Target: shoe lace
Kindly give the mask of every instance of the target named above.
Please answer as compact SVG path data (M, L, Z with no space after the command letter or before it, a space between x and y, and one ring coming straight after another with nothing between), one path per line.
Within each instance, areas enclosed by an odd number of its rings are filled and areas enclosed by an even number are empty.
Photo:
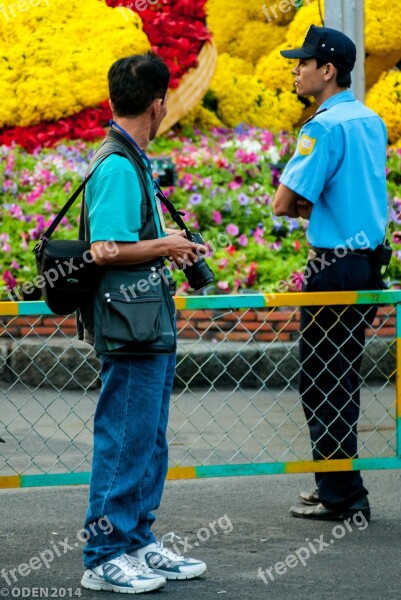
M136 560L123 554L124 555L120 556L113 561L122 569L127 577L135 577L144 573L146 568L147 572L151 571L138 561L138 565Z
M165 556L171 560L179 561L184 559L184 557L165 547L164 544L167 543L174 543L175 540L181 540L182 538L177 535L173 532L169 532L161 537L159 541L156 544L158 548L162 551Z
M134 566L137 570L144 574L149 574L153 573L152 569L147 566L143 563L137 558L131 555L128 555L130 561Z

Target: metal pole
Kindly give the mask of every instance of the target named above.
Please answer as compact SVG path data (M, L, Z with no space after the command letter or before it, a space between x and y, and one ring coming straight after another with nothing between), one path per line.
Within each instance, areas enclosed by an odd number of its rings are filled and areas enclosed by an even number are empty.
M352 75L353 79L353 90L357 98L364 103L365 99L366 90L365 69L365 0L326 0L325 5L325 26L340 30L351 38L357 44L357 62Z

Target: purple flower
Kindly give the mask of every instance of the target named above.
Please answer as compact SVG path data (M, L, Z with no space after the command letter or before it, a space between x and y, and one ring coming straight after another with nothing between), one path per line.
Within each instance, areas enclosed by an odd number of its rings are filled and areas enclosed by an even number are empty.
M241 204L239 205L246 206L249 202L249 197L244 193L240 193L238 197L238 202Z
M202 201L202 195L200 194L195 194L197 193L193 194L192 194L189 200L190 204L194 206L197 205L199 205Z
M247 236L244 234L243 234L238 238L238 242L240 246L244 247L248 246L249 241L248 240Z
M237 225L233 224L229 224L226 229L226 231L230 236L234 236L234 237L238 236L239 232L239 229Z

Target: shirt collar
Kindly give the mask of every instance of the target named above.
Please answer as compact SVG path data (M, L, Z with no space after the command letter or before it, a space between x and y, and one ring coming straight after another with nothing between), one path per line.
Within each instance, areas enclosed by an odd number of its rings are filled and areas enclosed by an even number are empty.
M355 101L355 97L352 91L348 90L346 91L340 92L331 97L327 100L319 107L319 111L327 110L340 103L347 102Z

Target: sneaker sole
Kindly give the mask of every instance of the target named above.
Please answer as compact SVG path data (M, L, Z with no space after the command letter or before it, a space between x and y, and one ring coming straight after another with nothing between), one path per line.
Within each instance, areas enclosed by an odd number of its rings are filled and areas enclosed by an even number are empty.
M187 580L196 578L202 576L206 572L207 568L205 568L195 573L185 573L167 572L163 570L160 570L153 568L152 571L162 576L167 580Z
M352 519L355 515L361 513L368 522L371 520L371 514L370 509L358 509L360 510L345 511L337 513L331 515L321 516L316 516L314 515L309 517L295 512L290 511L291 515L296 518L306 519L318 521L339 521L341 522L348 519Z
M299 496L298 498L301 503L305 505L312 506L313 506L320 503L320 500L312 501L307 500Z
M84 576L81 581L81 587L88 590L97 591L110 591L118 593L135 594L145 593L154 591L163 587L166 585L166 581L156 580L151 586L150 584L142 587L143 588L128 588L111 584L101 580L92 578L89 579Z

